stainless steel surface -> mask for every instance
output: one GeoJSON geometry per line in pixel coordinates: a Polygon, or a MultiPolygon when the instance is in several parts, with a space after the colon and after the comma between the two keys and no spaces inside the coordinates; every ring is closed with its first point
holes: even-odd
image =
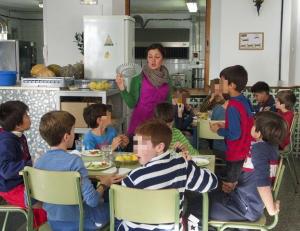
{"type": "Polygon", "coordinates": [[[173,82],[173,85],[178,88],[182,88],[187,87],[186,84],[186,75],[183,73],[175,73],[177,74],[173,74],[172,73],[171,78],[173,82]]]}
{"type": "Polygon", "coordinates": [[[21,81],[21,86],[24,87],[55,87],[64,88],[69,86],[73,84],[74,82],[74,78],[72,77],[56,77],[52,78],[22,78],[21,81]]]}
{"type": "Polygon", "coordinates": [[[0,40],[0,70],[3,70],[16,71],[18,79],[20,79],[20,77],[26,77],[30,76],[30,70],[32,66],[36,64],[36,44],[33,42],[26,41],[8,40],[0,40]]]}
{"type": "Polygon", "coordinates": [[[204,74],[203,71],[205,70],[202,68],[193,68],[192,71],[192,88],[204,88],[204,77],[203,79],[204,74]]]}

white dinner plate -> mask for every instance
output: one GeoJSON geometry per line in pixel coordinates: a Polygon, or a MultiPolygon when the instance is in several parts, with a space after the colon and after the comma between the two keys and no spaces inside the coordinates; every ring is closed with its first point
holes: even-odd
{"type": "Polygon", "coordinates": [[[84,164],[87,170],[102,170],[110,168],[113,165],[109,162],[105,161],[93,161],[91,162],[85,162],[84,164]]]}
{"type": "Polygon", "coordinates": [[[205,166],[209,164],[209,160],[207,158],[199,157],[192,157],[192,160],[199,166],[205,166]]]}
{"type": "Polygon", "coordinates": [[[104,155],[104,154],[101,150],[97,149],[92,149],[94,150],[86,150],[82,151],[82,155],[86,156],[95,157],[104,155]]]}

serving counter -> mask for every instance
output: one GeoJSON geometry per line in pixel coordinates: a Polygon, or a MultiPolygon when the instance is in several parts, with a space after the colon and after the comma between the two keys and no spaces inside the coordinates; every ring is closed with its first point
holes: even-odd
{"type": "MultiPolygon", "coordinates": [[[[30,152],[33,156],[37,153],[41,154],[48,149],[48,146],[42,138],[39,133],[39,126],[40,118],[46,113],[53,110],[60,110],[62,101],[70,100],[71,98],[86,97],[91,98],[89,97],[98,98],[103,103],[108,103],[113,105],[117,105],[122,104],[122,100],[119,94],[119,91],[114,89],[106,91],[94,91],[86,90],[78,91],[62,90],[59,88],[31,87],[10,86],[0,86],[0,103],[2,103],[11,100],[18,100],[23,102],[27,104],[29,108],[29,114],[32,122],[30,130],[26,131],[25,134],[26,135],[30,152]]],[[[112,108],[118,116],[123,114],[122,109],[123,106],[112,108]]],[[[86,128],[75,128],[76,133],[84,133],[86,130],[86,128]]]]}

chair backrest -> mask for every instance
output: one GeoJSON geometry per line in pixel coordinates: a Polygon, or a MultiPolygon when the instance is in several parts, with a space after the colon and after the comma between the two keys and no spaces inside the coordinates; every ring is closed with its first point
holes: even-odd
{"type": "Polygon", "coordinates": [[[292,123],[290,129],[290,141],[294,143],[293,144],[295,143],[294,140],[295,133],[298,122],[299,114],[298,112],[294,112],[294,115],[292,123]]]}
{"type": "Polygon", "coordinates": [[[174,189],[151,190],[145,189],[137,189],[129,188],[117,185],[112,185],[109,192],[110,198],[110,208],[111,230],[113,230],[114,222],[114,217],[122,220],[146,224],[163,224],[174,223],[178,231],[179,224],[179,194],[178,190],[174,189]]]}
{"type": "Polygon", "coordinates": [[[276,175],[272,190],[273,190],[273,193],[274,199],[278,199],[277,198],[281,184],[283,176],[285,169],[285,165],[283,163],[283,158],[281,158],[280,161],[279,165],[276,172],[276,175]]]}
{"type": "Polygon", "coordinates": [[[213,121],[205,119],[199,119],[198,122],[197,126],[198,128],[198,136],[199,138],[208,139],[224,139],[224,137],[220,136],[216,133],[212,132],[210,128],[210,123],[219,122],[225,122],[223,121],[213,121]]]}
{"type": "Polygon", "coordinates": [[[53,204],[64,205],[78,205],[80,213],[80,230],[83,230],[83,207],[81,191],[80,182],[80,174],[77,172],[55,171],[50,171],[42,170],[26,166],[23,171],[23,175],[29,208],[32,209],[31,197],[39,201],[53,204]]]}

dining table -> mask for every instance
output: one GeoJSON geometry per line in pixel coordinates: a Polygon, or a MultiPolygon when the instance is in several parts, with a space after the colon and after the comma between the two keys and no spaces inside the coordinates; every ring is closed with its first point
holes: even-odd
{"type": "MultiPolygon", "coordinates": [[[[110,157],[109,166],[99,169],[91,169],[87,168],[89,176],[93,176],[110,175],[115,174],[126,175],[132,170],[137,168],[141,166],[138,162],[125,163],[125,162],[121,164],[119,169],[116,168],[114,160],[116,156],[122,154],[120,155],[133,154],[131,153],[121,152],[123,153],[115,153],[110,157]]],[[[192,160],[201,168],[206,168],[213,172],[215,171],[215,155],[214,155],[198,154],[200,155],[196,155],[192,156],[192,160]]],[[[103,161],[103,156],[89,156],[81,155],[82,159],[84,163],[97,162],[103,161]]]]}

